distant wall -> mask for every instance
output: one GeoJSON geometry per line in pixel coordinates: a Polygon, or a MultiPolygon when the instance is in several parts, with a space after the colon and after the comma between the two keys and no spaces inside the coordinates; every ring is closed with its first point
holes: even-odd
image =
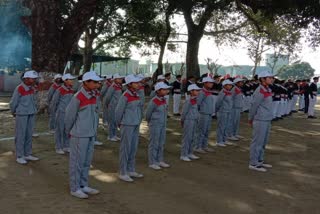
{"type": "Polygon", "coordinates": [[[21,74],[9,75],[5,73],[6,74],[2,74],[0,77],[2,80],[2,86],[0,87],[0,91],[3,92],[13,92],[14,90],[21,82],[20,78],[21,74]]]}

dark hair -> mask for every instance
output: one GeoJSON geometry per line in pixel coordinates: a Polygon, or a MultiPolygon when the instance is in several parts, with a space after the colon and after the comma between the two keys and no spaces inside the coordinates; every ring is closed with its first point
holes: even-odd
{"type": "Polygon", "coordinates": [[[171,73],[167,73],[163,76],[167,77],[171,75],[171,73]]]}

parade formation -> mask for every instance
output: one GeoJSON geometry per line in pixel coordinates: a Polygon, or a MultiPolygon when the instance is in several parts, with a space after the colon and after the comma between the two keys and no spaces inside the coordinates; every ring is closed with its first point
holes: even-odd
{"type": "MultiPolygon", "coordinates": [[[[180,119],[180,124],[183,129],[181,141],[181,150],[177,157],[182,161],[188,162],[200,159],[202,154],[214,152],[214,148],[209,145],[209,134],[211,130],[211,125],[217,118],[216,146],[223,147],[232,146],[239,143],[245,137],[239,135],[241,114],[247,114],[248,122],[252,127],[252,139],[248,156],[250,171],[267,172],[273,166],[265,160],[265,150],[268,143],[272,121],[281,120],[299,111],[304,112],[306,120],[316,118],[314,109],[317,99],[317,87],[318,77],[308,80],[278,80],[271,72],[263,71],[251,79],[241,76],[230,77],[216,76],[205,74],[200,78],[190,76],[184,84],[181,75],[177,75],[171,84],[171,73],[158,76],[150,96],[150,100],[146,103],[145,85],[151,78],[142,74],[122,76],[118,74],[101,77],[94,71],[88,71],[77,79],[80,83],[78,88],[73,87],[76,77],[68,73],[55,75],[47,97],[49,120],[49,132],[54,134],[55,150],[57,155],[69,154],[69,179],[71,195],[82,199],[100,192],[89,186],[89,172],[94,152],[94,147],[104,144],[96,139],[100,116],[104,127],[107,127],[108,141],[113,142],[119,142],[119,179],[126,182],[131,182],[145,176],[136,169],[136,155],[139,144],[139,132],[141,123],[145,118],[149,129],[148,162],[150,169],[157,170],[172,167],[165,159],[166,129],[169,113],[169,100],[171,94],[173,99],[173,116],[180,119]],[[182,100],[184,94],[186,98],[182,100]]],[[[32,138],[37,110],[35,98],[37,93],[36,84],[39,74],[32,70],[24,73],[21,83],[15,90],[10,103],[11,112],[16,119],[15,138],[15,148],[16,162],[23,165],[40,159],[32,155],[32,138]]]]}

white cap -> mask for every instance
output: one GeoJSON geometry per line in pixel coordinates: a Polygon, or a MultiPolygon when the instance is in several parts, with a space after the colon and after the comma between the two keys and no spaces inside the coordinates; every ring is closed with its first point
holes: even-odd
{"type": "Polygon", "coordinates": [[[263,71],[258,74],[258,78],[271,77],[275,76],[274,75],[268,71],[263,71]]]}
{"type": "Polygon", "coordinates": [[[192,84],[190,85],[189,85],[187,89],[188,91],[197,90],[201,90],[201,88],[199,88],[196,84],[192,84]]]}
{"type": "Polygon", "coordinates": [[[158,75],[157,80],[165,80],[165,79],[164,75],[158,75]]]}
{"type": "Polygon", "coordinates": [[[210,77],[205,77],[202,79],[202,83],[211,82],[209,83],[214,83],[214,80],[210,77]]]}
{"type": "Polygon", "coordinates": [[[117,73],[113,75],[113,79],[120,79],[125,77],[123,76],[121,76],[117,73]]]}
{"type": "Polygon", "coordinates": [[[32,70],[25,72],[23,76],[23,78],[30,78],[34,79],[39,78],[39,76],[37,72],[33,70],[32,70]]]}
{"type": "Polygon", "coordinates": [[[133,74],[131,74],[125,77],[125,85],[132,83],[139,82],[141,81],[141,78],[133,74]]]}
{"type": "Polygon", "coordinates": [[[94,71],[90,71],[88,72],[87,72],[83,75],[82,79],[83,83],[85,81],[91,80],[96,81],[101,81],[104,79],[97,75],[98,74],[94,71]]]}
{"type": "Polygon", "coordinates": [[[71,80],[76,78],[77,77],[73,76],[69,73],[66,73],[68,74],[64,74],[62,77],[63,82],[64,81],[70,79],[71,80]]]}
{"type": "Polygon", "coordinates": [[[225,79],[222,83],[223,87],[225,85],[229,85],[227,84],[232,85],[233,85],[233,82],[228,79],[226,81],[225,79]]]}
{"type": "Polygon", "coordinates": [[[114,77],[111,75],[107,75],[106,74],[105,79],[112,79],[114,77]]]}
{"type": "Polygon", "coordinates": [[[161,89],[169,89],[172,87],[163,82],[160,82],[156,84],[155,87],[155,91],[157,91],[161,89]]]}
{"type": "Polygon", "coordinates": [[[54,80],[61,78],[62,78],[62,75],[61,74],[57,74],[55,75],[54,76],[54,80]]]}
{"type": "Polygon", "coordinates": [[[233,83],[237,83],[245,80],[241,78],[237,78],[235,79],[234,79],[233,83]]]}

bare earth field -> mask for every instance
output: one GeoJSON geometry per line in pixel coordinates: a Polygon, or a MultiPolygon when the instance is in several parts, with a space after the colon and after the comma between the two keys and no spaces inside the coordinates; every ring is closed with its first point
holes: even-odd
{"type": "MultiPolygon", "coordinates": [[[[168,122],[167,133],[167,141],[165,155],[172,167],[161,171],[153,171],[147,167],[147,156],[148,130],[144,121],[142,125],[139,149],[137,156],[137,169],[146,176],[130,184],[122,182],[117,179],[119,143],[112,143],[107,141],[107,132],[100,128],[98,137],[105,145],[96,148],[90,176],[91,186],[99,189],[102,193],[87,200],[77,199],[69,195],[68,180],[68,156],[60,156],[54,152],[53,135],[42,135],[34,140],[34,154],[42,159],[38,162],[30,163],[26,166],[22,166],[15,163],[14,152],[14,142],[11,138],[14,134],[14,118],[6,111],[0,111],[0,214],[85,214],[197,214],[208,213],[227,214],[231,213],[284,214],[315,214],[320,213],[320,119],[308,120],[302,113],[298,113],[281,121],[273,123],[270,142],[267,148],[266,160],[275,166],[266,173],[253,172],[248,170],[248,151],[251,135],[251,129],[246,122],[247,114],[242,115],[241,133],[246,139],[241,141],[238,146],[229,146],[225,148],[216,148],[214,153],[202,155],[200,160],[187,163],[179,160],[181,139],[181,129],[178,118],[171,117],[168,122]]],[[[48,116],[37,116],[36,132],[43,133],[47,132],[48,116]]],[[[214,146],[216,123],[214,119],[209,143],[214,146]]],[[[5,97],[0,97],[0,110],[5,107],[10,99],[5,97]]],[[[320,118],[320,105],[317,105],[318,114],[320,118]]]]}

